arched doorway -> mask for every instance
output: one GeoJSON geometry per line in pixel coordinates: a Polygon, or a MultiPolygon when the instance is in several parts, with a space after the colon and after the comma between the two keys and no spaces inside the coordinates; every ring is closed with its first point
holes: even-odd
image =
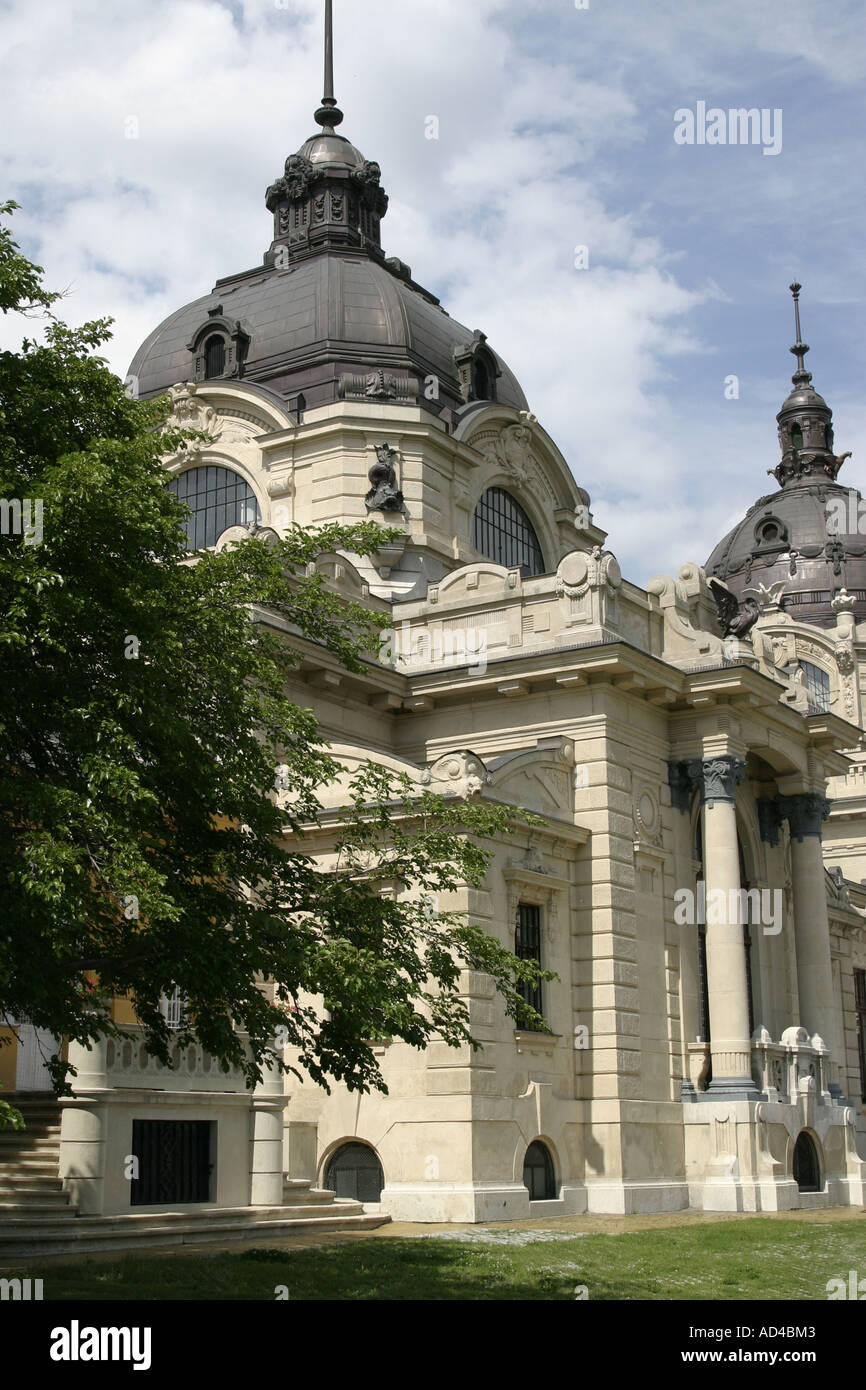
{"type": "Polygon", "coordinates": [[[817,1192],[821,1190],[820,1163],[816,1146],[812,1138],[806,1131],[802,1131],[796,1141],[793,1158],[793,1176],[798,1185],[800,1192],[817,1192]]]}
{"type": "Polygon", "coordinates": [[[556,1198],[555,1172],[552,1157],[546,1145],[537,1140],[530,1144],[525,1155],[523,1170],[523,1183],[529,1192],[530,1201],[552,1200],[556,1198]]]}
{"type": "Polygon", "coordinates": [[[334,1191],[338,1197],[348,1198],[367,1203],[379,1202],[384,1184],[383,1170],[375,1150],[364,1144],[351,1142],[339,1147],[331,1157],[326,1167],[324,1185],[326,1189],[334,1191]]]}

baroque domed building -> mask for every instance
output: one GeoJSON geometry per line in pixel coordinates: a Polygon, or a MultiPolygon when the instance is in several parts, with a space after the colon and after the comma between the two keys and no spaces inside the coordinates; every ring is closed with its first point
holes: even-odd
{"type": "MultiPolygon", "coordinates": [[[[198,1240],[266,1218],[272,1231],[311,1221],[483,1221],[586,1212],[773,1210],[866,1202],[866,835],[860,755],[866,574],[860,540],[829,537],[821,511],[846,494],[837,482],[830,409],[811,387],[798,334],[798,374],[780,417],[779,492],[760,500],[702,567],[692,562],[641,587],[626,580],[570,464],[532,413],[521,386],[482,332],[458,325],[380,241],[387,205],[380,170],[343,137],[332,82],[329,2],[326,84],[318,127],[265,193],[274,235],[259,267],[232,275],[170,317],[144,342],[130,369],[143,395],[171,394],[176,420],[206,430],[212,441],[165,461],[170,486],[188,502],[190,547],[223,546],[252,530],[374,518],[402,532],[372,559],[324,554],[318,564],[329,586],[378,612],[391,654],[353,674],[309,643],[292,678],[291,698],[313,709],[335,756],[349,772],[370,759],[452,797],[533,810],[544,822],[496,842],[485,890],[457,890],[438,906],[465,912],[512,948],[556,973],[531,998],[550,1031],[515,1027],[487,977],[467,972],[462,982],[479,1051],[376,1042],[388,1094],[358,1095],[269,1076],[252,1096],[192,1048],[168,1075],[140,1047],[130,1012],[128,1042],[69,1052],[79,1069],[73,1098],[62,1103],[60,1170],[70,1216],[81,1213],[98,1245],[131,1210],[198,1240]],[[144,1153],[148,1171],[132,1199],[121,1157],[144,1153]],[[176,1127],[193,1123],[207,1152],[192,1149],[176,1127]]],[[[333,846],[326,823],[304,846],[327,859],[333,846]]],[[[31,1090],[39,1075],[21,1044],[17,1063],[31,1090]]]]}

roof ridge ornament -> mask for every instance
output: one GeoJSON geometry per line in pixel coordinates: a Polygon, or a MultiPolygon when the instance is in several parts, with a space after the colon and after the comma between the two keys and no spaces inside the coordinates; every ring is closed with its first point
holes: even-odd
{"type": "Polygon", "coordinates": [[[793,282],[789,287],[794,301],[796,342],[789,351],[797,357],[797,370],[792,379],[794,386],[807,386],[812,380],[812,374],[805,369],[804,360],[805,355],[810,350],[809,345],[802,342],[799,307],[799,297],[802,286],[797,282],[793,282]]]}
{"type": "Polygon", "coordinates": [[[315,121],[322,127],[325,134],[334,134],[336,126],[342,123],[344,115],[337,105],[334,93],[333,28],[333,9],[332,0],[325,0],[324,72],[324,93],[321,106],[314,114],[315,121]]]}

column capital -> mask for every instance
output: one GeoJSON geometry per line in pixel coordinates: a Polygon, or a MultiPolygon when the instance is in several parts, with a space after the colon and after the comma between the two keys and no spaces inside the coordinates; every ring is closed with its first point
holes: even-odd
{"type": "Polygon", "coordinates": [[[701,792],[703,803],[711,808],[716,801],[735,803],[735,787],[745,779],[745,761],[733,755],[727,754],[709,757],[701,760],[695,759],[695,779],[701,792]]]}
{"type": "Polygon", "coordinates": [[[831,802],[820,793],[810,792],[778,798],[779,816],[788,821],[792,839],[802,841],[806,836],[822,837],[822,822],[829,814],[831,802]]]}
{"type": "Polygon", "coordinates": [[[668,767],[672,806],[684,813],[689,810],[693,789],[699,788],[703,803],[711,807],[717,801],[733,803],[735,799],[735,787],[745,779],[745,761],[731,754],[720,754],[705,758],[688,758],[669,761],[668,767]]]}

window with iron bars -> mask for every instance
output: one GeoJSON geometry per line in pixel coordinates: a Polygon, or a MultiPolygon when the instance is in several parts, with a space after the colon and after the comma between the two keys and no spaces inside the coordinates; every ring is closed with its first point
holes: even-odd
{"type": "MultiPolygon", "coordinates": [[[[518,906],[515,928],[515,954],[518,958],[533,961],[541,967],[541,910],[538,905],[520,902],[518,906]]],[[[519,991],[525,1003],[539,1014],[543,1014],[543,994],[541,982],[534,986],[523,981],[519,986],[519,991]]],[[[519,1016],[517,1021],[519,1026],[532,1026],[527,1016],[519,1016]]]]}
{"type": "Polygon", "coordinates": [[[827,713],[830,709],[830,678],[828,673],[821,668],[804,660],[800,664],[804,674],[809,713],[827,713]]]}
{"type": "Polygon", "coordinates": [[[187,1021],[187,998],[176,985],[171,994],[162,993],[160,1000],[160,1010],[167,1023],[168,1028],[174,1031],[178,1031],[186,1025],[187,1021]]]}

